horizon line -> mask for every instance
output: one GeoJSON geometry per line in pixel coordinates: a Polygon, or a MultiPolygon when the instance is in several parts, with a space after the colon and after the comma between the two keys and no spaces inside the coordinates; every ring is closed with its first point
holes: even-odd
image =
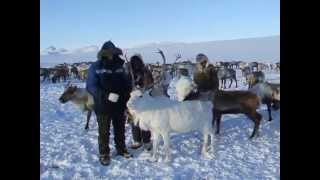
{"type": "MultiPolygon", "coordinates": [[[[242,40],[249,39],[262,38],[273,37],[280,36],[280,34],[278,34],[274,35],[261,36],[249,37],[237,38],[229,39],[225,39],[221,40],[215,39],[217,40],[201,41],[197,41],[189,42],[183,41],[185,42],[179,41],[168,41],[150,42],[138,45],[134,45],[130,47],[124,47],[121,49],[129,49],[140,48],[147,45],[153,44],[157,44],[174,43],[179,43],[190,44],[195,43],[212,42],[230,41],[235,40],[242,40]]],[[[75,50],[84,47],[92,46],[96,46],[100,47],[97,45],[90,44],[92,45],[88,45],[76,48],[69,49],[62,47],[58,47],[59,50],[60,49],[75,50]]],[[[49,45],[49,46],[43,49],[40,49],[40,51],[44,51],[43,50],[48,48],[52,46],[56,48],[57,48],[55,45],[49,45]]]]}

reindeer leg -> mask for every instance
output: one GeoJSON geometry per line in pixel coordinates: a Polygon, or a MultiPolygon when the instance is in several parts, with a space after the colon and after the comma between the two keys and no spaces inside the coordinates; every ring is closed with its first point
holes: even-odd
{"type": "Polygon", "coordinates": [[[267,108],[269,117],[269,121],[272,121],[271,108],[271,102],[267,102],[269,103],[265,103],[267,104],[267,108]]]}
{"type": "Polygon", "coordinates": [[[87,120],[85,128],[85,130],[88,130],[89,128],[89,123],[92,111],[90,109],[87,114],[87,120]]]}
{"type": "Polygon", "coordinates": [[[160,137],[158,133],[154,132],[152,132],[153,138],[153,148],[152,161],[156,161],[157,159],[157,158],[156,154],[158,149],[159,139],[160,137]]]}
{"type": "Polygon", "coordinates": [[[214,128],[215,121],[216,117],[216,111],[213,107],[212,113],[213,117],[212,122],[212,128],[214,128]]]}
{"type": "Polygon", "coordinates": [[[165,162],[170,162],[171,158],[170,142],[169,132],[167,132],[163,134],[164,145],[166,157],[165,158],[165,162]]]}
{"type": "Polygon", "coordinates": [[[231,77],[230,82],[229,88],[231,88],[231,87],[233,80],[231,77]]]}
{"type": "Polygon", "coordinates": [[[212,154],[214,150],[214,134],[212,130],[209,134],[210,134],[211,146],[212,154]]]}
{"type": "Polygon", "coordinates": [[[221,118],[222,116],[220,112],[216,112],[216,119],[217,123],[216,134],[219,134],[220,132],[220,126],[221,118]]]}
{"type": "Polygon", "coordinates": [[[237,85],[237,81],[236,77],[234,78],[236,85],[236,89],[238,86],[237,85]]]}
{"type": "Polygon", "coordinates": [[[205,158],[209,157],[208,152],[208,141],[209,143],[208,138],[209,135],[208,130],[204,130],[202,133],[203,133],[203,137],[204,139],[202,148],[201,152],[202,154],[205,158]]]}
{"type": "Polygon", "coordinates": [[[250,137],[251,140],[255,135],[256,133],[258,136],[258,132],[260,123],[262,116],[258,113],[255,111],[249,114],[249,118],[254,122],[254,129],[250,137]]]}

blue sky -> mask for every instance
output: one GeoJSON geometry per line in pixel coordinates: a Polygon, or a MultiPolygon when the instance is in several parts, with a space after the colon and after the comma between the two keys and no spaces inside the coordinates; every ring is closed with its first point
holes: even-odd
{"type": "Polygon", "coordinates": [[[110,39],[118,46],[122,48],[131,47],[147,43],[168,41],[171,42],[193,42],[234,39],[252,37],[256,37],[276,35],[280,35],[280,0],[160,0],[156,1],[152,0],[40,0],[40,48],[43,49],[52,45],[57,47],[70,49],[77,48],[89,45],[96,45],[100,46],[105,41],[110,39]]]}

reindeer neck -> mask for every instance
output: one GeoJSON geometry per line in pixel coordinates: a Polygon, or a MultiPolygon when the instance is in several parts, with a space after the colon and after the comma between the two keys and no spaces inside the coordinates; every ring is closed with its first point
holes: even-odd
{"type": "Polygon", "coordinates": [[[83,88],[78,88],[75,93],[74,97],[73,97],[72,101],[77,104],[80,104],[87,101],[88,98],[86,90],[83,88]]]}

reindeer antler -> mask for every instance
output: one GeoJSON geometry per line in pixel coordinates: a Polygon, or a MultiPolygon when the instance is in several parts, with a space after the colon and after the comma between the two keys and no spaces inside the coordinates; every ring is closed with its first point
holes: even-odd
{"type": "Polygon", "coordinates": [[[166,64],[166,59],[164,54],[162,50],[158,49],[158,52],[155,53],[159,53],[162,57],[163,61],[163,64],[166,64]]]}
{"type": "Polygon", "coordinates": [[[124,56],[127,63],[128,61],[129,63],[126,52],[124,56]]]}
{"type": "Polygon", "coordinates": [[[166,65],[166,59],[164,54],[163,51],[158,48],[158,52],[155,53],[159,53],[161,56],[163,60],[162,71],[162,77],[161,75],[162,78],[161,79],[165,80],[166,79],[165,75],[166,65]]]}
{"type": "Polygon", "coordinates": [[[176,62],[180,59],[182,58],[180,53],[176,55],[176,59],[175,62],[176,62]]]}
{"type": "Polygon", "coordinates": [[[128,59],[127,57],[127,53],[124,54],[125,59],[129,66],[129,71],[131,78],[131,85],[133,89],[135,86],[134,76],[132,68],[132,64],[131,63],[128,59]]]}

